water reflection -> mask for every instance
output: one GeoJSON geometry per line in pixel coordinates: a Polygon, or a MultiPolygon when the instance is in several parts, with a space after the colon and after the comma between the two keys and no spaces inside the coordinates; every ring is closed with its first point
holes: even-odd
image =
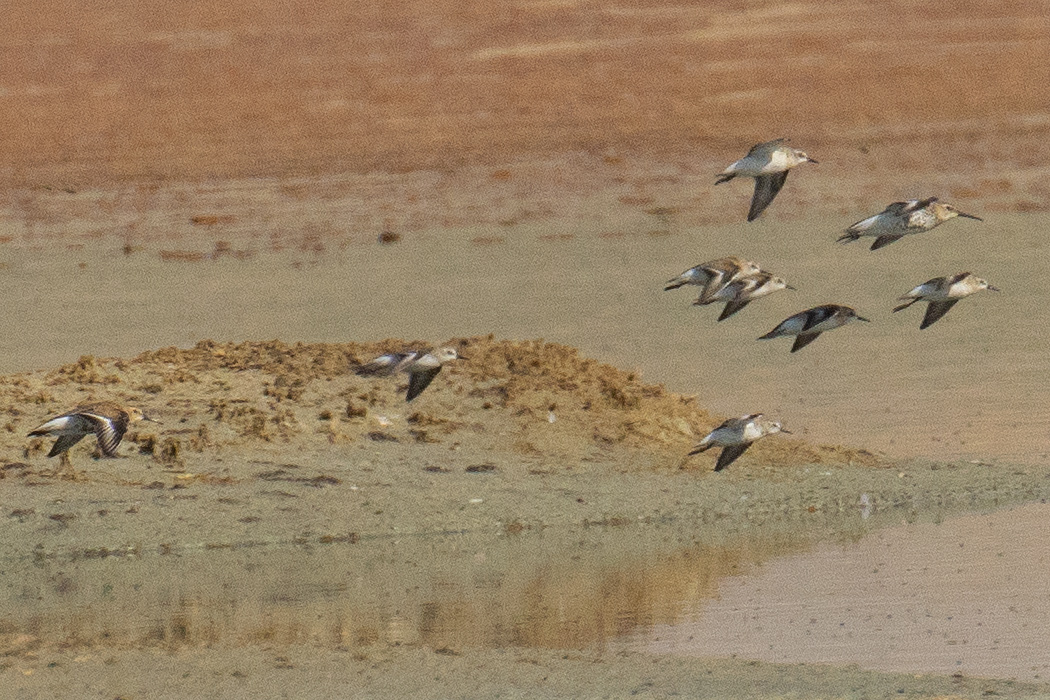
{"type": "Polygon", "coordinates": [[[1045,678],[1050,671],[1046,632],[1050,627],[1050,562],[1046,544],[1050,537],[1050,504],[1036,504],[1000,512],[947,519],[941,524],[919,524],[883,529],[847,547],[826,544],[770,562],[750,576],[724,582],[716,600],[702,601],[672,625],[659,625],[638,635],[632,648],[654,653],[739,657],[781,663],[855,663],[867,668],[886,671],[952,673],[1031,680],[1045,678]]]}
{"type": "Polygon", "coordinates": [[[108,646],[177,648],[216,645],[277,645],[299,643],[348,648],[378,643],[420,645],[438,649],[508,646],[578,648],[599,644],[640,629],[673,624],[717,595],[725,577],[744,575],[771,558],[808,549],[816,534],[796,522],[746,533],[697,534],[653,526],[590,528],[574,535],[474,536],[413,538],[307,548],[278,548],[202,551],[161,556],[8,564],[0,577],[4,613],[0,619],[0,653],[18,653],[39,648],[108,646]]]}
{"type": "Polygon", "coordinates": [[[46,649],[252,647],[304,644],[349,650],[378,644],[419,646],[452,652],[484,647],[627,648],[646,653],[751,658],[772,662],[851,663],[878,670],[952,673],[1033,679],[1050,671],[1044,636],[1050,625],[1050,560],[1043,551],[1050,536],[1050,505],[1032,505],[998,513],[942,519],[940,513],[927,513],[937,523],[886,524],[907,514],[896,512],[853,513],[846,519],[798,516],[735,530],[664,525],[584,528],[575,532],[411,537],[305,547],[290,546],[208,550],[138,557],[28,559],[4,562],[0,574],[0,654],[14,655],[46,649]]]}

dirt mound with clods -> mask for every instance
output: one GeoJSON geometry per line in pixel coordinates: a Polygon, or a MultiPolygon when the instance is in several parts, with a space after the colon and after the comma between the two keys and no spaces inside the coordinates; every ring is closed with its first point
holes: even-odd
{"type": "MultiPolygon", "coordinates": [[[[0,438],[0,457],[9,469],[43,460],[51,440],[25,437],[26,433],[52,416],[91,401],[110,400],[140,407],[163,422],[134,424],[119,451],[173,467],[207,471],[208,460],[265,451],[294,453],[367,447],[371,457],[409,445],[422,449],[461,449],[532,458],[562,467],[581,463],[614,462],[626,469],[662,468],[710,469],[704,457],[682,460],[691,447],[724,418],[705,412],[699,399],[673,394],[662,386],[643,383],[638,375],[582,356],[575,348],[539,340],[506,341],[489,336],[449,340],[466,359],[447,364],[426,390],[411,403],[405,403],[406,375],[387,378],[358,377],[352,368],[384,352],[427,346],[394,339],[374,343],[318,344],[271,342],[220,343],[206,340],[189,349],[163,348],[128,359],[82,357],[75,363],[51,370],[0,377],[0,411],[6,419],[0,438]]],[[[750,464],[788,466],[821,463],[878,464],[878,457],[864,450],[812,444],[779,436],[759,442],[746,456],[750,464]]],[[[96,450],[93,439],[78,444],[71,455],[75,463],[96,450]]]]}

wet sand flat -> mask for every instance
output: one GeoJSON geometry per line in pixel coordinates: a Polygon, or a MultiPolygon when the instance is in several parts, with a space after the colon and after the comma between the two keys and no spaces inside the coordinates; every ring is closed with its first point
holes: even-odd
{"type": "Polygon", "coordinates": [[[251,698],[271,696],[277,687],[291,687],[298,697],[394,697],[439,698],[455,697],[558,698],[602,698],[619,692],[657,698],[689,694],[695,697],[847,697],[860,686],[874,696],[914,698],[978,698],[996,696],[1038,699],[1049,697],[1044,687],[1007,681],[894,674],[862,674],[851,668],[759,664],[737,660],[706,661],[635,655],[604,656],[593,654],[523,650],[485,651],[464,655],[435,654],[426,650],[382,647],[356,654],[296,647],[276,651],[236,650],[221,654],[208,650],[176,653],[134,650],[111,655],[59,654],[48,657],[50,668],[24,668],[10,680],[11,696],[17,699],[66,694],[105,694],[115,690],[126,695],[161,698],[251,698]],[[581,684],[581,678],[602,678],[606,688],[595,689],[594,680],[581,684]]]}

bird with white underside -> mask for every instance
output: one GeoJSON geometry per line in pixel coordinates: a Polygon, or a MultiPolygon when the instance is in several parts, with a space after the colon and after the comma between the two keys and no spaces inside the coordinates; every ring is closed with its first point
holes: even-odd
{"type": "Polygon", "coordinates": [[[804,152],[789,146],[785,138],[775,140],[754,145],[745,157],[729,165],[717,178],[715,185],[724,183],[738,177],[752,177],[755,181],[755,187],[747,219],[750,222],[756,219],[772,201],[781,190],[786,180],[789,170],[803,163],[818,163],[804,152]]]}
{"type": "Polygon", "coordinates": [[[787,318],[767,334],[760,336],[759,340],[776,338],[782,336],[796,336],[790,352],[795,353],[815,340],[821,333],[838,328],[854,320],[869,322],[869,319],[862,317],[851,307],[833,304],[828,304],[815,307],[805,310],[787,318]]]}
{"type": "Polygon", "coordinates": [[[410,402],[423,392],[441,370],[442,366],[450,361],[467,359],[451,347],[444,347],[434,350],[387,353],[354,368],[354,372],[360,376],[373,376],[384,377],[402,373],[409,374],[409,385],[406,396],[406,402],[410,402]]]}
{"type": "Polygon", "coordinates": [[[116,449],[130,425],[138,421],[160,422],[142,413],[140,408],[125,406],[111,402],[101,402],[79,406],[68,412],[50,419],[30,432],[27,436],[34,437],[52,436],[58,438],[47,456],[51,457],[62,455],[65,460],[67,451],[88,435],[95,435],[99,449],[104,457],[117,457],[116,449]]]}
{"type": "Polygon", "coordinates": [[[758,263],[736,256],[729,256],[708,261],[692,267],[666,283],[664,289],[666,291],[674,290],[686,285],[693,285],[701,287],[700,300],[706,300],[719,291],[726,285],[739,279],[762,272],[758,263]]]}
{"type": "Polygon", "coordinates": [[[725,301],[726,305],[717,320],[722,321],[728,318],[747,306],[751,302],[773,293],[784,289],[795,290],[796,288],[788,283],[782,278],[764,271],[732,281],[707,298],[702,296],[692,303],[699,306],[725,301]]]}
{"type": "Polygon", "coordinates": [[[727,420],[713,430],[698,443],[687,455],[692,456],[712,448],[721,447],[722,451],[717,459],[714,471],[721,471],[738,458],[757,440],[776,433],[792,434],[781,426],[781,422],[765,420],[761,412],[727,420]]]}
{"type": "Polygon", "coordinates": [[[944,316],[958,301],[979,291],[984,290],[999,292],[999,288],[989,284],[985,279],[979,278],[968,272],[963,272],[954,275],[934,278],[918,286],[899,298],[907,303],[896,306],[892,312],[904,310],[916,302],[925,301],[929,303],[927,309],[919,329],[925,329],[944,316]]]}
{"type": "Polygon", "coordinates": [[[858,240],[862,237],[875,237],[869,250],[876,250],[886,246],[908,235],[926,232],[953,218],[960,217],[983,221],[980,217],[963,212],[952,205],[939,202],[936,197],[925,199],[916,199],[891,203],[884,211],[852,224],[837,240],[843,243],[848,243],[858,240]]]}

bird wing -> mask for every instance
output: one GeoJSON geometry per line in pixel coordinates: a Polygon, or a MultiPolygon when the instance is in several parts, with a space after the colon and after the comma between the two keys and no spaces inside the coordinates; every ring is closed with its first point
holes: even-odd
{"type": "Polygon", "coordinates": [[[894,202],[887,206],[883,213],[895,216],[899,216],[906,213],[909,213],[925,206],[928,202],[924,200],[914,199],[910,200],[894,202]]]}
{"type": "Polygon", "coordinates": [[[903,201],[894,202],[887,206],[882,213],[895,216],[911,211],[918,200],[909,200],[903,201]]]}
{"type": "Polygon", "coordinates": [[[715,431],[722,430],[737,430],[746,425],[748,421],[752,419],[751,415],[727,419],[715,429],[715,431]]]}
{"type": "Polygon", "coordinates": [[[780,172],[767,175],[755,176],[755,188],[749,212],[747,218],[749,222],[757,218],[771,202],[782,188],[789,172],[785,170],[780,172]]]}
{"type": "Polygon", "coordinates": [[[728,446],[724,448],[718,457],[714,471],[720,471],[725,468],[740,456],[750,447],[752,443],[743,443],[743,444],[728,446]]]}
{"type": "Polygon", "coordinates": [[[930,223],[928,220],[932,214],[927,210],[931,204],[937,201],[936,197],[923,200],[916,200],[911,207],[904,211],[908,216],[904,219],[906,229],[917,229],[921,232],[940,224],[939,220],[930,223]]]}
{"type": "Polygon", "coordinates": [[[827,305],[811,308],[805,315],[802,332],[807,331],[829,319],[835,313],[835,307],[827,305]]]}
{"type": "Polygon", "coordinates": [[[415,357],[419,353],[413,352],[407,352],[403,353],[388,353],[375,358],[367,363],[355,367],[353,371],[360,376],[388,376],[395,373],[403,366],[405,362],[415,357]]]}
{"type": "Polygon", "coordinates": [[[723,288],[727,286],[728,281],[732,276],[732,272],[715,268],[708,268],[709,279],[704,286],[697,300],[697,305],[705,305],[710,303],[715,300],[714,298],[723,288]]]}
{"type": "Polygon", "coordinates": [[[959,300],[954,298],[953,300],[930,302],[922,322],[919,329],[924,329],[931,325],[945,315],[959,300]]]}
{"type": "Polygon", "coordinates": [[[903,237],[903,234],[885,234],[877,237],[870,248],[873,251],[886,246],[898,240],[903,237]]]}
{"type": "Polygon", "coordinates": [[[81,434],[79,435],[62,435],[58,437],[47,456],[50,458],[58,455],[68,450],[81,440],[86,434],[81,434]]]}
{"type": "Polygon", "coordinates": [[[441,371],[441,365],[434,367],[411,372],[409,386],[406,398],[406,402],[410,402],[426,389],[433,379],[441,371]]]}
{"type": "Polygon", "coordinates": [[[93,422],[98,445],[103,454],[108,457],[117,457],[116,450],[129,425],[129,416],[121,411],[117,417],[111,418],[88,413],[80,414],[93,422]]]}
{"type": "Polygon", "coordinates": [[[814,341],[822,332],[816,332],[814,333],[802,333],[797,335],[790,352],[794,353],[798,351],[814,341]]]}
{"type": "Polygon", "coordinates": [[[786,142],[786,138],[780,138],[765,142],[764,142],[753,145],[749,150],[747,155],[748,157],[768,154],[776,148],[786,142]]]}
{"type": "Polygon", "coordinates": [[[750,300],[730,300],[726,305],[717,320],[718,321],[723,321],[744,308],[750,303],[750,300]]]}
{"type": "Polygon", "coordinates": [[[946,288],[946,281],[950,278],[944,277],[940,277],[930,279],[909,291],[908,296],[914,295],[920,297],[937,291],[946,288]]]}

